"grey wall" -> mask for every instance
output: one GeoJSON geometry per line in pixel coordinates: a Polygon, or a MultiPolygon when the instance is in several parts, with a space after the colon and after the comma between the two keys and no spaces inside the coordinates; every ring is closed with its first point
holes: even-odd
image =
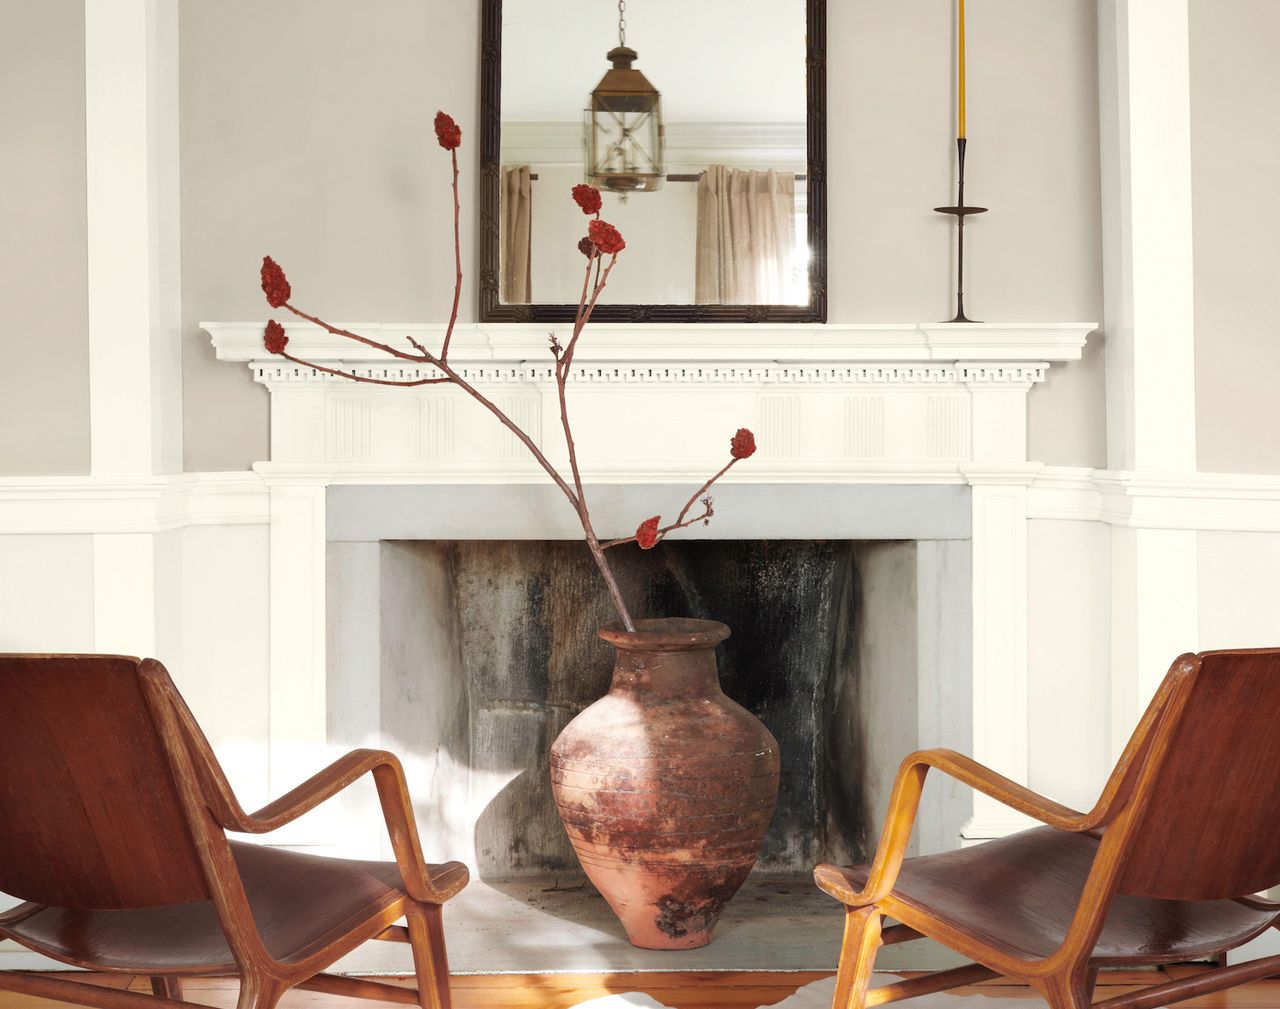
{"type": "Polygon", "coordinates": [[[5,364],[0,373],[0,474],[79,474],[89,470],[84,45],[83,0],[6,0],[0,7],[0,122],[3,126],[3,154],[0,158],[0,335],[5,364]]]}
{"type": "MultiPolygon", "coordinates": [[[[190,469],[240,468],[267,456],[267,397],[240,365],[217,363],[196,321],[265,318],[256,272],[264,252],[287,264],[299,301],[344,320],[443,319],[449,296],[447,163],[435,145],[429,122],[437,107],[452,111],[463,125],[463,263],[475,263],[475,128],[478,118],[479,0],[424,4],[417,0],[375,0],[357,5],[335,0],[228,1],[182,4],[182,131],[186,466],[190,469]]],[[[1094,0],[990,0],[969,10],[969,115],[971,196],[993,209],[971,228],[970,307],[979,318],[994,321],[1081,321],[1101,318],[1094,0]]],[[[927,320],[951,316],[951,227],[930,209],[952,199],[952,0],[851,0],[829,5],[830,299],[832,322],[927,320]]],[[[1052,463],[1102,465],[1105,461],[1102,357],[1096,336],[1085,361],[1054,367],[1050,381],[1031,394],[1031,455],[1052,463]]],[[[474,287],[463,298],[463,321],[474,318],[474,287]]]]}
{"type": "MultiPolygon", "coordinates": [[[[450,110],[463,125],[465,143],[461,153],[464,264],[473,262],[478,95],[479,6],[476,0],[425,3],[420,0],[272,0],[181,4],[181,65],[185,463],[189,470],[242,468],[267,456],[267,393],[252,383],[245,366],[217,363],[197,321],[263,319],[268,311],[257,282],[262,255],[270,254],[287,266],[298,301],[339,320],[426,320],[446,317],[452,288],[451,206],[448,196],[448,159],[436,145],[430,121],[438,108],[450,110]]],[[[474,319],[474,290],[468,290],[462,304],[461,321],[474,319]]]]}
{"type": "Polygon", "coordinates": [[[1190,15],[1197,443],[1198,466],[1201,471],[1280,473],[1280,398],[1276,394],[1276,377],[1280,372],[1280,313],[1275,292],[1280,274],[1280,206],[1273,193],[1280,175],[1280,133],[1274,103],[1280,91],[1280,5],[1271,0],[1191,0],[1190,15]]]}
{"type": "MultiPolygon", "coordinates": [[[[1088,321],[1101,319],[1100,215],[1095,0],[985,0],[967,7],[968,105],[967,200],[991,209],[966,230],[967,314],[986,321],[1088,321]]],[[[953,202],[953,69],[952,0],[854,0],[828,4],[830,279],[832,322],[950,319],[953,314],[952,224],[930,208],[953,202]]],[[[1084,361],[1051,368],[1049,380],[1030,395],[1030,456],[1053,464],[1105,465],[1105,410],[1101,337],[1093,336],[1084,361]]]]}

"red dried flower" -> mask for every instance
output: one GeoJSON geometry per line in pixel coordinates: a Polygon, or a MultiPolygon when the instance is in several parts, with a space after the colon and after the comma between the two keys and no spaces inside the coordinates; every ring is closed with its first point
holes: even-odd
{"type": "Polygon", "coordinates": [[[272,354],[282,354],[289,341],[283,326],[274,320],[269,320],[264,330],[263,342],[267,351],[272,354]]]}
{"type": "Polygon", "coordinates": [[[647,550],[652,548],[658,543],[660,516],[655,515],[641,523],[636,532],[636,540],[641,549],[647,550]]]}
{"type": "Polygon", "coordinates": [[[582,210],[584,214],[590,215],[600,213],[602,206],[602,198],[599,190],[592,186],[584,184],[579,184],[572,187],[572,197],[582,210]]]}
{"type": "Polygon", "coordinates": [[[589,236],[596,247],[604,254],[616,254],[625,248],[625,243],[619,231],[613,226],[603,221],[597,219],[589,222],[588,231],[589,236]]]}
{"type": "Polygon", "coordinates": [[[277,308],[288,302],[291,296],[291,287],[281,267],[269,256],[265,256],[261,268],[261,285],[270,307],[277,308]]]}
{"type": "Polygon", "coordinates": [[[755,453],[756,445],[753,433],[749,429],[741,428],[735,434],[731,440],[731,455],[734,460],[746,459],[755,453]]]}
{"type": "Polygon", "coordinates": [[[434,127],[438,142],[443,149],[450,150],[458,149],[461,142],[461,132],[460,128],[452,117],[442,111],[438,111],[434,120],[434,127]]]}
{"type": "Polygon", "coordinates": [[[584,236],[577,245],[578,250],[589,259],[594,258],[597,254],[596,248],[590,237],[584,236]]]}

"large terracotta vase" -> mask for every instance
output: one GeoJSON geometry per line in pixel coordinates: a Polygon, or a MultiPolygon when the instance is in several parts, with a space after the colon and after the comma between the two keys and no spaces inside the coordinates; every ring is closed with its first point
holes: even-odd
{"type": "Polygon", "coordinates": [[[778,743],[760,721],[720,691],[714,647],[730,635],[726,625],[702,619],[639,620],[633,633],[611,624],[599,632],[617,651],[610,691],[571,721],[551,747],[551,775],[557,809],[584,870],[620,919],[633,945],[655,949],[687,949],[708,944],[720,913],[745,880],[757,858],[773,810],[779,783],[778,743]]]}

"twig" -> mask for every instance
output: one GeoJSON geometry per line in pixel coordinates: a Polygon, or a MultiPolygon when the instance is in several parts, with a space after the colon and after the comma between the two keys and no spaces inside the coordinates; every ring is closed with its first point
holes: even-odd
{"type": "MultiPolygon", "coordinates": [[[[585,266],[582,290],[569,340],[563,347],[554,333],[550,334],[550,350],[556,362],[555,373],[559,403],[572,480],[571,487],[535,442],[508,415],[472,385],[448,363],[448,354],[458,315],[463,275],[460,250],[460,199],[456,136],[451,147],[442,135],[441,144],[451,150],[454,215],[455,288],[450,316],[437,357],[412,335],[405,336],[415,353],[410,353],[334,325],[274,297],[280,287],[288,298],[288,285],[281,274],[278,285],[270,289],[264,260],[264,288],[270,303],[320,327],[330,333],[382,351],[392,357],[437,368],[440,375],[419,379],[391,379],[375,378],[305,360],[285,352],[283,334],[274,320],[265,333],[268,350],[295,364],[360,383],[407,387],[446,384],[455,385],[486,409],[523,444],[566,497],[578,515],[589,548],[625,628],[636,629],[604,552],[608,548],[637,540],[635,536],[601,543],[593,529],[569,419],[566,388],[578,342],[617,262],[617,252],[611,253],[607,264],[602,263],[605,254],[594,248],[585,266]]],[[[736,455],[695,493],[680,511],[676,521],[656,531],[659,539],[676,530],[710,519],[713,514],[712,499],[704,494],[738,459],[736,455]],[[700,497],[704,506],[701,514],[688,519],[688,512],[700,497]]],[[[561,888],[557,880],[546,892],[582,889],[586,884],[561,888]]]]}
{"type": "MultiPolygon", "coordinates": [[[[587,323],[616,259],[616,252],[598,280],[589,302],[587,301],[585,280],[574,329],[569,343],[562,354],[557,355],[556,380],[561,419],[574,486],[577,494],[579,516],[588,547],[595,561],[626,630],[635,631],[635,625],[591,522],[568,414],[566,387],[576,343],[587,323]]],[[[586,276],[589,281],[591,264],[589,259],[586,276]]]]}
{"type": "Polygon", "coordinates": [[[348,330],[337,327],[298,309],[288,302],[284,302],[282,306],[295,315],[303,319],[321,327],[332,334],[344,337],[383,351],[391,355],[404,360],[417,361],[425,359],[417,355],[406,353],[381,342],[373,340],[348,330]]]}
{"type": "Polygon", "coordinates": [[[583,890],[588,884],[586,880],[574,886],[561,886],[557,878],[550,887],[545,887],[540,891],[544,893],[563,892],[575,892],[583,890]]]}
{"type": "Polygon", "coordinates": [[[410,387],[447,383],[451,380],[446,377],[438,377],[413,380],[402,380],[380,379],[366,376],[362,376],[346,371],[325,366],[298,358],[285,352],[281,352],[277,355],[297,364],[340,377],[346,378],[358,382],[391,386],[410,387]]]}
{"type": "Polygon", "coordinates": [[[440,358],[441,362],[447,360],[450,343],[458,314],[461,290],[463,278],[460,251],[459,221],[460,217],[460,204],[458,184],[458,165],[456,148],[451,149],[453,181],[452,187],[454,207],[453,222],[456,275],[455,288],[450,319],[442,343],[440,358]]]}
{"type": "MultiPolygon", "coordinates": [[[[714,516],[711,497],[703,499],[704,511],[693,518],[683,521],[677,521],[658,529],[656,542],[661,542],[670,532],[689,527],[708,520],[714,516]]],[[[600,544],[601,548],[606,550],[614,547],[637,541],[637,536],[633,534],[632,536],[606,541],[600,544]]]]}
{"type": "Polygon", "coordinates": [[[677,518],[677,523],[681,522],[695,502],[701,498],[710,488],[719,479],[739,460],[735,456],[720,470],[706,481],[691,497],[681,510],[677,518]]]}

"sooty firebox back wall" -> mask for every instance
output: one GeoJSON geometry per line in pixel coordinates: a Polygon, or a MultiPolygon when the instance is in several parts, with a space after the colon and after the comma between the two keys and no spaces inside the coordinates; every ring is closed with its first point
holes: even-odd
{"type": "MultiPolygon", "coordinates": [[[[617,575],[635,616],[691,616],[721,620],[733,634],[717,651],[722,687],[727,694],[763,720],[780,744],[782,769],[779,799],[760,862],[761,870],[806,873],[822,859],[853,860],[866,852],[867,819],[859,772],[862,744],[856,698],[859,585],[855,543],[816,541],[689,541],[665,543],[648,553],[628,546],[611,552],[617,575]]],[[[485,878],[575,872],[578,865],[556,816],[548,779],[548,750],[556,735],[575,714],[608,690],[613,651],[594,634],[600,624],[615,618],[593,562],[580,542],[462,541],[443,544],[456,607],[454,623],[468,697],[469,763],[474,770],[518,773],[481,813],[475,829],[480,873],[485,878]]]]}

